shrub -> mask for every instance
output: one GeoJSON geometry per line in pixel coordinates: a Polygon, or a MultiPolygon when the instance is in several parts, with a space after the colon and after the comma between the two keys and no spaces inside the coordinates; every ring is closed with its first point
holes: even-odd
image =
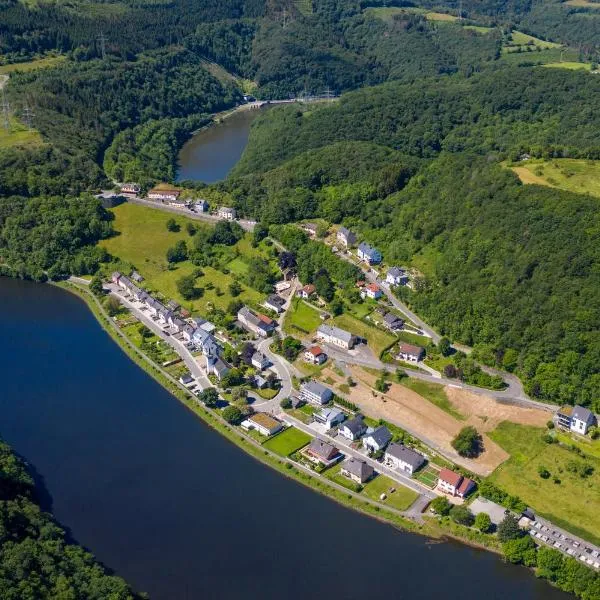
{"type": "Polygon", "coordinates": [[[490,518],[488,514],[483,512],[476,515],[474,525],[478,529],[483,533],[487,533],[491,531],[492,527],[492,523],[490,518]]]}
{"type": "Polygon", "coordinates": [[[455,505],[450,509],[449,514],[453,521],[459,524],[466,526],[472,526],[475,520],[475,518],[471,511],[464,505],[455,505]]]}
{"type": "Polygon", "coordinates": [[[288,409],[292,407],[292,402],[290,398],[283,398],[280,403],[280,407],[283,409],[288,409]]]}
{"type": "Polygon", "coordinates": [[[452,446],[461,456],[471,458],[479,456],[483,450],[482,437],[473,426],[468,426],[461,429],[461,430],[452,442],[452,446]]]}
{"type": "Polygon", "coordinates": [[[544,467],[540,465],[538,468],[538,473],[540,477],[544,479],[548,479],[550,477],[551,473],[544,467]]]}
{"type": "Polygon", "coordinates": [[[431,501],[430,508],[437,514],[444,516],[448,515],[452,506],[448,500],[445,496],[440,496],[431,501]]]}
{"type": "Polygon", "coordinates": [[[516,517],[509,512],[498,526],[498,538],[503,543],[523,537],[524,533],[519,526],[516,517]]]}

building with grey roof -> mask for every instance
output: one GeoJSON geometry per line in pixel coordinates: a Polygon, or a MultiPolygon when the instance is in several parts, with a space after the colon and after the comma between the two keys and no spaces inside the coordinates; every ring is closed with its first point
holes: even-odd
{"type": "Polygon", "coordinates": [[[426,461],[425,457],[421,454],[401,444],[395,443],[391,443],[387,448],[384,455],[384,463],[391,468],[401,470],[411,475],[423,465],[426,461]]]}
{"type": "Polygon", "coordinates": [[[364,483],[374,476],[374,468],[365,461],[354,457],[348,457],[342,464],[340,471],[341,474],[360,484],[364,483]]]}
{"type": "Polygon", "coordinates": [[[367,431],[367,427],[363,419],[362,415],[358,415],[352,419],[346,421],[340,426],[339,430],[340,434],[348,439],[353,441],[358,439],[367,431]]]}
{"type": "Polygon", "coordinates": [[[343,246],[347,247],[351,246],[355,244],[357,240],[356,234],[351,231],[345,227],[341,226],[338,230],[336,237],[337,241],[341,243],[343,246]]]}
{"type": "Polygon", "coordinates": [[[317,381],[312,380],[303,384],[302,385],[300,391],[300,397],[307,402],[317,405],[323,405],[331,401],[333,394],[331,390],[317,381]]]}
{"type": "Polygon", "coordinates": [[[365,262],[371,265],[380,263],[382,259],[381,253],[376,249],[372,247],[368,244],[364,242],[358,245],[357,255],[360,260],[365,262]]]}
{"type": "Polygon", "coordinates": [[[392,435],[386,426],[380,426],[372,431],[368,431],[362,440],[363,447],[370,452],[378,452],[384,449],[392,439],[392,435]]]}
{"type": "Polygon", "coordinates": [[[354,346],[356,339],[352,333],[337,327],[323,324],[317,329],[316,335],[319,340],[347,350],[352,348],[354,346]]]}

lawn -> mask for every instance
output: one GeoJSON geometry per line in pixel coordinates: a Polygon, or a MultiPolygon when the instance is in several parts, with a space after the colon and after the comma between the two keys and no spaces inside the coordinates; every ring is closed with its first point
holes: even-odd
{"type": "Polygon", "coordinates": [[[394,342],[396,338],[390,334],[378,329],[363,322],[348,314],[344,314],[338,316],[333,319],[333,323],[337,326],[350,332],[355,335],[366,339],[370,348],[376,356],[379,356],[384,349],[388,347],[394,342]]]}
{"type": "Polygon", "coordinates": [[[427,357],[424,362],[428,366],[436,370],[441,373],[446,366],[453,363],[452,357],[446,357],[442,355],[438,355],[434,358],[427,357]]]}
{"type": "Polygon", "coordinates": [[[294,334],[309,335],[315,331],[322,322],[319,311],[315,308],[311,307],[300,298],[295,298],[292,302],[292,306],[286,315],[284,323],[284,332],[294,334]]]}
{"type": "Polygon", "coordinates": [[[48,57],[37,59],[30,61],[18,63],[13,63],[4,65],[0,65],[0,74],[9,74],[12,72],[18,71],[25,72],[37,69],[54,67],[63,62],[67,58],[64,56],[48,56],[48,57]]]}
{"type": "Polygon", "coordinates": [[[545,41],[516,30],[511,32],[511,40],[504,43],[503,52],[510,53],[526,50],[527,46],[543,49],[561,48],[561,44],[545,41]]]}
{"type": "Polygon", "coordinates": [[[550,160],[536,159],[514,163],[509,166],[519,177],[523,183],[544,185],[578,193],[585,193],[600,198],[600,161],[584,159],[554,159],[550,160]]]}
{"type": "Polygon", "coordinates": [[[544,67],[555,68],[560,68],[570,70],[584,70],[591,71],[591,63],[585,63],[573,61],[566,61],[562,62],[547,63],[543,65],[544,67]]]}
{"type": "Polygon", "coordinates": [[[0,149],[12,147],[37,146],[41,145],[43,142],[39,132],[34,129],[30,129],[28,128],[14,117],[10,117],[10,131],[0,126],[0,149]]]}
{"type": "Polygon", "coordinates": [[[421,14],[428,20],[435,21],[444,21],[451,22],[458,21],[458,17],[450,14],[430,11],[427,11],[421,8],[411,7],[379,7],[375,8],[370,8],[366,9],[371,15],[384,21],[390,22],[395,15],[404,13],[421,14]]]}
{"type": "Polygon", "coordinates": [[[412,378],[402,379],[402,385],[408,388],[422,396],[435,405],[449,414],[453,417],[459,420],[464,420],[465,418],[450,402],[442,385],[412,378]]]}
{"type": "Polygon", "coordinates": [[[439,476],[439,470],[435,469],[428,464],[425,468],[417,472],[414,477],[419,481],[427,486],[431,489],[433,489],[436,487],[439,476]]]}
{"type": "Polygon", "coordinates": [[[293,427],[291,427],[269,439],[263,446],[267,449],[282,456],[288,456],[308,444],[312,438],[303,432],[293,427]]]}
{"type": "Polygon", "coordinates": [[[542,440],[543,429],[503,422],[493,431],[489,433],[490,437],[510,454],[511,458],[496,469],[490,479],[507,492],[518,496],[542,515],[558,525],[595,543],[600,543],[600,522],[597,517],[600,510],[600,460],[596,458],[583,458],[557,444],[547,444],[542,440]],[[569,471],[568,464],[580,464],[585,462],[594,468],[594,473],[585,478],[569,471]],[[551,477],[547,479],[541,478],[538,473],[538,467],[543,467],[551,473],[551,477]]]}
{"type": "Polygon", "coordinates": [[[600,9],[600,3],[587,0],[567,0],[564,4],[571,6],[587,8],[593,8],[600,9]]]}
{"type": "Polygon", "coordinates": [[[358,484],[353,481],[340,473],[342,466],[341,464],[337,464],[323,472],[323,475],[330,480],[350,490],[355,492],[359,492],[361,488],[360,484],[358,484]]]}
{"type": "Polygon", "coordinates": [[[231,261],[227,265],[227,269],[231,272],[238,275],[245,275],[248,271],[249,266],[241,257],[237,257],[231,261]]]}
{"type": "Polygon", "coordinates": [[[476,31],[478,33],[483,34],[487,34],[493,31],[496,28],[490,27],[471,25],[465,25],[464,24],[463,29],[476,31]]]}
{"type": "Polygon", "coordinates": [[[565,432],[557,431],[556,436],[560,442],[569,446],[573,445],[579,448],[585,455],[599,459],[600,459],[600,439],[592,440],[588,437],[582,438],[576,435],[571,435],[565,432]]]}
{"type": "MultiPolygon", "coordinates": [[[[173,298],[191,311],[206,315],[211,307],[226,309],[232,299],[228,289],[234,278],[233,274],[225,274],[211,267],[201,267],[202,275],[197,279],[196,286],[205,289],[202,297],[193,301],[185,301],[177,291],[176,282],[181,276],[192,274],[197,268],[188,260],[169,268],[165,257],[167,249],[172,246],[179,240],[184,240],[191,246],[191,238],[185,230],[185,224],[191,220],[183,216],[177,216],[147,207],[125,203],[113,209],[115,215],[114,228],[119,234],[100,243],[110,254],[135,267],[146,279],[144,284],[148,289],[160,291],[166,298],[173,298]],[[174,218],[181,228],[179,232],[169,232],[166,228],[166,221],[174,218]]],[[[243,291],[238,298],[243,302],[258,306],[264,295],[242,284],[243,291]]],[[[244,238],[230,251],[234,252],[236,247],[243,255],[251,247],[244,238]]],[[[192,221],[196,227],[203,227],[196,221],[192,221]]],[[[252,250],[256,255],[260,255],[258,250],[252,250]]]]}
{"type": "Polygon", "coordinates": [[[398,510],[407,510],[415,501],[420,494],[402,485],[383,475],[377,475],[375,478],[365,484],[362,493],[369,498],[383,503],[398,510]],[[379,500],[382,493],[386,493],[386,500],[379,500]],[[390,488],[395,488],[395,492],[390,492],[390,488]]]}

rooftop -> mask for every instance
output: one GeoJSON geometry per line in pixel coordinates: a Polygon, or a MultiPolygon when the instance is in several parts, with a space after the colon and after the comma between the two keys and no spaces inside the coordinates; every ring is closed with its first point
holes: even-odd
{"type": "Polygon", "coordinates": [[[363,480],[367,479],[372,475],[374,471],[373,467],[363,460],[354,457],[350,457],[343,462],[342,468],[363,480]]]}
{"type": "Polygon", "coordinates": [[[576,405],[573,409],[572,414],[572,418],[587,422],[594,418],[594,414],[588,409],[582,406],[576,405]]]}
{"type": "Polygon", "coordinates": [[[281,425],[280,421],[264,413],[256,413],[247,418],[248,420],[259,425],[264,427],[268,429],[272,429],[280,425],[281,425]]]}
{"type": "Polygon", "coordinates": [[[313,438],[308,446],[308,450],[317,456],[326,460],[330,460],[339,454],[339,450],[332,445],[318,438],[313,438]]]}
{"type": "Polygon", "coordinates": [[[315,357],[317,357],[322,354],[323,354],[323,350],[318,346],[311,346],[307,351],[315,357]]]}
{"type": "Polygon", "coordinates": [[[439,474],[439,479],[455,487],[459,485],[463,478],[462,475],[458,474],[451,470],[446,468],[442,468],[439,474]]]}
{"type": "Polygon", "coordinates": [[[404,353],[417,355],[423,352],[423,348],[419,346],[402,342],[402,343],[399,344],[399,349],[398,347],[399,352],[403,352],[404,353]]]}
{"type": "Polygon", "coordinates": [[[331,390],[317,381],[312,380],[307,382],[302,385],[302,389],[314,394],[318,395],[319,397],[323,397],[334,394],[331,390]]]}
{"type": "Polygon", "coordinates": [[[350,343],[353,337],[353,334],[347,331],[334,326],[330,326],[324,324],[319,326],[318,332],[324,335],[338,339],[350,343]]]}
{"type": "Polygon", "coordinates": [[[413,450],[401,444],[393,443],[386,449],[386,454],[394,457],[412,466],[413,469],[418,468],[425,460],[424,456],[413,450]]]}

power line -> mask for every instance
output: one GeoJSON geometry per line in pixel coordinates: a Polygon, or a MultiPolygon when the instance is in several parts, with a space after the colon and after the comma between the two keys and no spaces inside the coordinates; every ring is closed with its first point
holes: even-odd
{"type": "Polygon", "coordinates": [[[10,108],[9,103],[6,97],[6,93],[2,87],[2,102],[3,122],[4,128],[10,132],[11,127],[10,122],[10,108]]]}
{"type": "Polygon", "coordinates": [[[103,32],[100,32],[100,33],[97,38],[98,42],[100,43],[101,55],[103,60],[107,59],[106,58],[106,43],[107,39],[103,32]]]}
{"type": "Polygon", "coordinates": [[[26,101],[24,105],[23,112],[23,120],[27,126],[30,130],[33,128],[33,118],[35,115],[34,111],[31,109],[26,101]]]}

